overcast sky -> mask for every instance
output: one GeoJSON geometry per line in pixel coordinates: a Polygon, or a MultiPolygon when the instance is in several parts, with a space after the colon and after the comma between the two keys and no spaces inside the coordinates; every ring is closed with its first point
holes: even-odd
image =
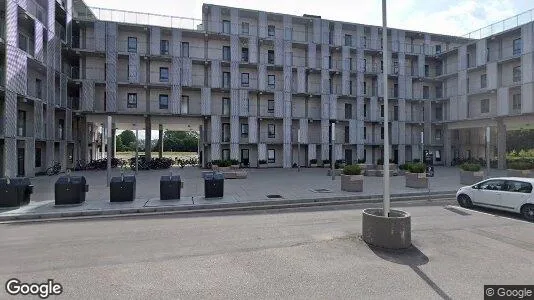
{"type": "MultiPolygon", "coordinates": [[[[415,0],[388,0],[388,26],[405,29],[455,35],[463,35],[471,31],[510,17],[534,7],[534,1],[528,0],[415,0]]],[[[381,25],[381,0],[320,0],[265,0],[261,1],[251,0],[212,0],[207,3],[296,15],[309,14],[318,15],[326,19],[374,25],[381,25]]],[[[85,0],[88,5],[99,7],[195,18],[201,19],[201,10],[203,1],[197,0],[85,0]]]]}

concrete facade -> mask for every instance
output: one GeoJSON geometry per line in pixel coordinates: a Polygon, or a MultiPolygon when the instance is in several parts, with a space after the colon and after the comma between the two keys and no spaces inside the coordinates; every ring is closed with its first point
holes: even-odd
{"type": "Polygon", "coordinates": [[[264,159],[268,166],[290,168],[300,156],[300,165],[308,165],[311,159],[326,160],[341,159],[374,163],[382,156],[383,112],[387,108],[392,119],[389,125],[392,158],[399,163],[421,158],[425,151],[433,152],[435,164],[450,165],[454,158],[485,157],[485,127],[491,127],[490,157],[499,161],[499,167],[505,167],[506,128],[534,122],[533,22],[478,40],[394,29],[388,29],[388,57],[392,60],[387,71],[382,69],[382,32],[380,27],[326,20],[315,16],[295,16],[204,4],[202,18],[194,29],[180,28],[175,24],[164,27],[99,19],[91,13],[82,1],[69,0],[19,1],[2,1],[5,8],[5,31],[0,42],[6,54],[1,64],[2,82],[0,141],[0,169],[3,176],[32,176],[59,161],[63,169],[73,167],[77,160],[87,161],[105,156],[105,122],[107,114],[113,117],[113,128],[147,130],[148,141],[151,129],[176,128],[199,131],[201,138],[200,150],[203,165],[215,159],[237,159],[255,168],[264,159]],[[389,74],[388,87],[389,107],[383,108],[383,70],[389,74]],[[330,146],[331,124],[335,124],[335,143],[330,146]],[[296,135],[300,128],[300,154],[296,135]]]}

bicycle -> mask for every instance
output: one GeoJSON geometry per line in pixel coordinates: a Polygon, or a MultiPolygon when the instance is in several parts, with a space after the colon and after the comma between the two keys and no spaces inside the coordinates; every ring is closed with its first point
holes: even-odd
{"type": "Polygon", "coordinates": [[[74,168],[75,171],[81,171],[86,170],[87,166],[87,162],[86,164],[85,160],[78,160],[76,163],[76,164],[74,168]]]}
{"type": "Polygon", "coordinates": [[[49,176],[56,175],[60,173],[61,169],[61,164],[58,162],[54,162],[52,166],[46,169],[46,174],[49,176]]]}

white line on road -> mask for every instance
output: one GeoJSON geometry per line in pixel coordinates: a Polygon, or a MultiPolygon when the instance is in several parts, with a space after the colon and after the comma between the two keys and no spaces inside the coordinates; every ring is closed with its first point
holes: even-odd
{"type": "Polygon", "coordinates": [[[529,221],[515,218],[503,216],[496,214],[489,213],[463,207],[455,205],[448,205],[445,207],[450,207],[467,211],[491,216],[501,218],[503,218],[516,221],[530,223],[529,221]]]}

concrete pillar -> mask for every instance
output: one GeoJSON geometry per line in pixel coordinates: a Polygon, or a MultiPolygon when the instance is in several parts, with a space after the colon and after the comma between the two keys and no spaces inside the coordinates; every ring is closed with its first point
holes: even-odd
{"type": "Polygon", "coordinates": [[[163,125],[161,124],[159,124],[159,143],[161,143],[158,149],[158,157],[161,158],[163,157],[163,147],[161,146],[163,143],[163,125]]]}
{"type": "Polygon", "coordinates": [[[451,138],[451,134],[450,130],[446,127],[444,127],[443,130],[444,149],[443,154],[444,166],[451,166],[452,158],[452,151],[451,138]]]}
{"type": "Polygon", "coordinates": [[[112,125],[112,158],[115,158],[116,156],[116,125],[114,122],[112,125]]]}
{"type": "Polygon", "coordinates": [[[147,161],[150,161],[151,159],[151,119],[148,115],[145,119],[145,157],[147,161]]]}
{"type": "Polygon", "coordinates": [[[506,131],[506,127],[502,120],[497,121],[497,149],[498,165],[498,169],[505,169],[506,167],[506,138],[507,136],[506,131]]]}

